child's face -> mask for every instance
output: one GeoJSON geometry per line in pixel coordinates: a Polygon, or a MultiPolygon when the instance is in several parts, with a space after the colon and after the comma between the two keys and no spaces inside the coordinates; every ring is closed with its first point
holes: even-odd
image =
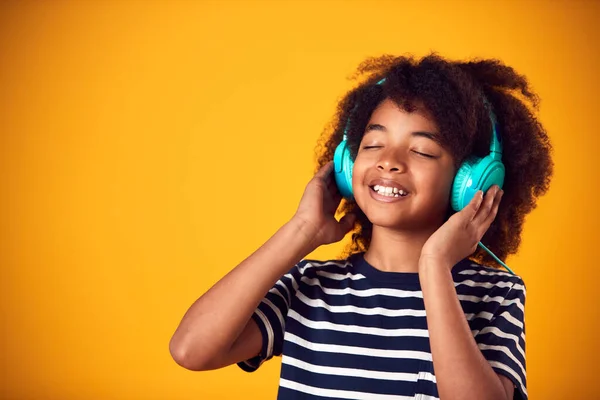
{"type": "Polygon", "coordinates": [[[360,208],[374,225],[396,229],[428,230],[439,226],[443,221],[449,206],[449,197],[455,171],[452,155],[438,143],[426,136],[425,132],[438,135],[437,125],[425,110],[420,108],[411,113],[406,112],[396,106],[393,101],[386,99],[374,110],[368,123],[357,154],[354,165],[352,182],[355,199],[360,208]],[[430,155],[435,158],[430,158],[419,153],[430,155]]]}

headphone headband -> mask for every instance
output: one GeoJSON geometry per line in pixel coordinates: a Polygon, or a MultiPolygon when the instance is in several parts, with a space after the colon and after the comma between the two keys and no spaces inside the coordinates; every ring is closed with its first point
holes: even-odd
{"type": "MultiPolygon", "coordinates": [[[[343,141],[346,141],[348,137],[347,135],[350,123],[350,118],[347,119],[346,125],[344,129],[343,137],[343,141]]],[[[376,85],[381,85],[384,81],[385,83],[386,78],[384,76],[384,78],[377,82],[376,85]]],[[[353,111],[357,108],[357,105],[354,106],[353,111]]]]}
{"type": "Polygon", "coordinates": [[[488,110],[489,115],[492,125],[492,136],[490,144],[490,153],[495,159],[500,160],[502,153],[502,139],[498,132],[498,125],[497,118],[490,103],[483,94],[483,102],[488,110]]]}
{"type": "MultiPolygon", "coordinates": [[[[490,155],[494,160],[501,161],[502,155],[502,139],[499,133],[498,123],[497,118],[494,112],[491,104],[482,92],[482,99],[485,106],[487,108],[492,127],[492,133],[490,143],[490,155]]],[[[347,142],[348,136],[348,132],[350,125],[350,116],[347,121],[344,129],[343,138],[342,142],[347,142]]],[[[375,84],[377,85],[381,85],[388,79],[384,77],[375,84]]],[[[359,105],[355,105],[353,112],[357,107],[359,105]]]]}

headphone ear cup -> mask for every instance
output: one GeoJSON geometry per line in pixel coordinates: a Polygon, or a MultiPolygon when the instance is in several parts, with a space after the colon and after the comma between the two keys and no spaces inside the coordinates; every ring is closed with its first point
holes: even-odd
{"type": "Polygon", "coordinates": [[[484,191],[484,194],[492,185],[498,185],[501,190],[504,182],[505,172],[505,168],[503,163],[495,159],[490,156],[487,156],[482,160],[481,165],[482,171],[480,180],[479,189],[484,191]]]}
{"type": "MultiPolygon", "coordinates": [[[[469,197],[466,193],[473,184],[474,180],[472,174],[474,165],[481,160],[477,157],[470,157],[463,162],[459,168],[455,176],[452,187],[451,196],[451,206],[454,211],[460,211],[470,201],[464,201],[469,197]]],[[[470,198],[471,199],[476,191],[474,191],[470,198]]]]}
{"type": "Polygon", "coordinates": [[[504,183],[505,169],[504,164],[490,156],[487,156],[482,159],[477,157],[471,157],[464,162],[458,170],[453,183],[451,202],[452,208],[456,211],[462,210],[473,198],[477,191],[481,190],[485,193],[492,185],[498,185],[501,189],[504,183]]]}
{"type": "Polygon", "coordinates": [[[351,157],[349,148],[346,140],[343,140],[336,148],[334,155],[334,176],[338,189],[344,198],[351,199],[353,198],[352,182],[352,172],[354,163],[351,157]]]}

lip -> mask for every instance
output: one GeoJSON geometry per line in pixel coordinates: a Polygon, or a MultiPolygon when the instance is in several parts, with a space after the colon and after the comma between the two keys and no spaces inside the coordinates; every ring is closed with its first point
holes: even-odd
{"type": "Polygon", "coordinates": [[[404,200],[411,195],[411,191],[397,181],[391,179],[387,179],[379,177],[374,179],[369,182],[368,186],[369,192],[372,198],[377,201],[385,203],[393,203],[398,202],[404,200]],[[399,197],[381,195],[372,189],[375,185],[396,188],[405,192],[408,193],[406,196],[397,196],[399,197]]]}
{"type": "Polygon", "coordinates": [[[400,189],[407,193],[410,195],[411,191],[405,187],[405,186],[394,180],[381,178],[377,178],[372,180],[368,183],[369,188],[373,188],[376,185],[395,188],[400,189]]]}
{"type": "Polygon", "coordinates": [[[410,191],[406,196],[397,196],[399,197],[381,195],[376,192],[371,187],[368,188],[370,194],[373,199],[380,202],[389,203],[393,203],[406,200],[411,195],[410,191]]]}

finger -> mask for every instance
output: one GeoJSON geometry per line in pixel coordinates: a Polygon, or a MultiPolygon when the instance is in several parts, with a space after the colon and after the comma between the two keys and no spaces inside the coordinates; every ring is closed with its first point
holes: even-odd
{"type": "MultiPolygon", "coordinates": [[[[341,197],[342,197],[336,182],[333,176],[331,176],[327,178],[326,183],[326,189],[329,194],[333,197],[335,197],[339,196],[341,201],[341,197]]],[[[334,198],[335,202],[339,202],[339,201],[334,198]]]]}
{"type": "Polygon", "coordinates": [[[485,195],[482,203],[479,209],[471,222],[476,225],[481,225],[487,218],[492,210],[493,204],[494,204],[494,200],[499,191],[499,187],[497,185],[493,185],[493,186],[489,188],[485,195]]]}
{"type": "Polygon", "coordinates": [[[475,227],[477,236],[480,240],[486,233],[495,219],[499,208],[500,201],[503,195],[503,191],[499,190],[494,199],[493,205],[491,211],[485,220],[478,224],[472,225],[475,227]]]}
{"type": "Polygon", "coordinates": [[[333,161],[329,161],[329,162],[325,164],[319,169],[315,175],[315,178],[324,180],[326,177],[330,176],[333,169],[333,161]]]}
{"type": "Polygon", "coordinates": [[[342,194],[338,188],[337,185],[335,185],[328,187],[327,190],[331,195],[335,204],[339,204],[342,199],[342,194]]]}
{"type": "Polygon", "coordinates": [[[481,205],[483,200],[483,192],[480,190],[478,190],[473,197],[467,206],[460,212],[465,214],[468,222],[471,222],[475,216],[481,205]]]}
{"type": "Polygon", "coordinates": [[[326,184],[329,189],[332,189],[337,186],[337,185],[334,174],[332,173],[330,173],[325,179],[326,184]]]}
{"type": "Polygon", "coordinates": [[[353,228],[356,221],[356,215],[353,213],[347,213],[340,219],[339,223],[341,227],[341,229],[344,235],[350,231],[353,228]]]}
{"type": "Polygon", "coordinates": [[[495,196],[491,212],[490,213],[483,223],[484,226],[486,231],[496,218],[501,200],[504,193],[502,190],[499,190],[496,196],[495,196]]]}
{"type": "Polygon", "coordinates": [[[342,198],[342,196],[339,190],[335,189],[334,190],[330,192],[332,197],[333,203],[336,210],[339,206],[341,202],[342,198]]]}

